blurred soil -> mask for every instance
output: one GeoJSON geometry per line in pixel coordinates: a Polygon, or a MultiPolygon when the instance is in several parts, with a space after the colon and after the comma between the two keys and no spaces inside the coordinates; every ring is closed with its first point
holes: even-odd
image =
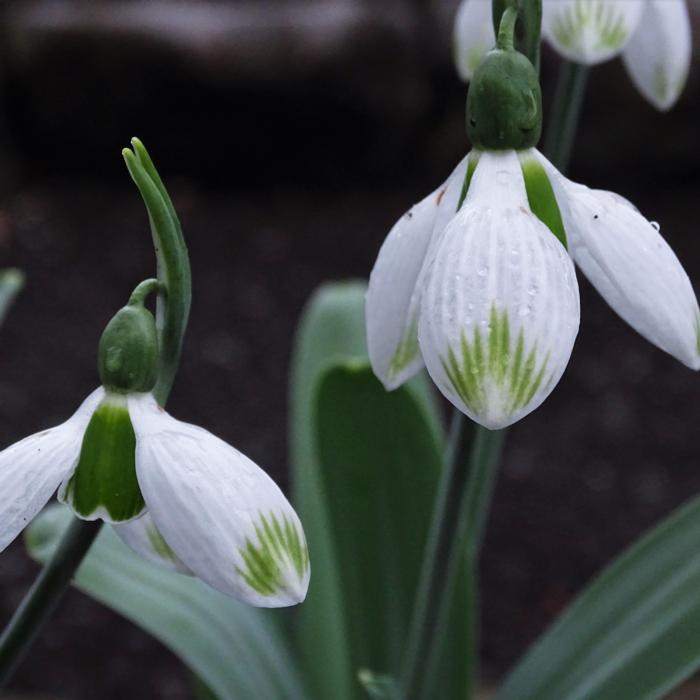
{"type": "MultiPolygon", "coordinates": [[[[0,201],[0,265],[25,269],[29,282],[2,329],[0,347],[0,446],[65,419],[96,384],[95,351],[101,329],[138,281],[154,272],[145,211],[118,158],[133,130],[148,144],[172,193],[189,242],[194,278],[192,319],[170,410],[175,416],[204,426],[236,445],[286,485],[287,374],[294,330],[305,301],[318,283],[351,277],[367,277],[384,236],[400,213],[441,181],[467,148],[461,127],[463,91],[445,65],[434,69],[428,91],[424,78],[401,82],[407,113],[391,111],[394,83],[383,78],[371,93],[383,99],[368,102],[360,80],[346,91],[347,66],[318,80],[265,89],[198,82],[182,67],[187,90],[173,97],[178,82],[166,66],[97,64],[59,47],[5,67],[6,127],[2,137],[14,154],[0,173],[7,185],[0,201]]],[[[483,556],[483,654],[487,676],[498,678],[586,582],[623,547],[700,489],[697,434],[700,412],[698,377],[629,330],[581,278],[582,326],[571,363],[559,387],[539,410],[511,430],[483,556]]],[[[696,79],[676,111],[664,118],[640,101],[617,64],[595,71],[570,174],[576,179],[624,194],[657,222],[699,289],[700,269],[697,205],[699,188],[697,122],[700,94],[696,79]],[[635,120],[620,119],[634,109],[635,120]]],[[[175,657],[147,635],[77,592],[71,592],[17,675],[6,700],[183,700],[190,697],[188,676],[175,657]]],[[[18,541],[0,557],[0,624],[8,618],[37,572],[18,541]]],[[[544,63],[545,79],[554,76],[551,61],[544,63]]],[[[700,690],[691,688],[684,697],[700,698],[700,690]]]]}

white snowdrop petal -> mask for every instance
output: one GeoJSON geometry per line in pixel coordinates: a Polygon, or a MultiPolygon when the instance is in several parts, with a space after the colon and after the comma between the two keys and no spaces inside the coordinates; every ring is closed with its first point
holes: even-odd
{"type": "Polygon", "coordinates": [[[691,30],[687,6],[685,0],[647,0],[638,28],[623,54],[623,60],[633,82],[638,89],[654,106],[663,111],[670,109],[677,100],[685,84],[691,60],[691,30]]]}
{"type": "Polygon", "coordinates": [[[566,58],[582,64],[591,65],[605,61],[621,53],[632,37],[640,21],[645,0],[543,0],[543,34],[554,48],[566,58]]]}
{"type": "Polygon", "coordinates": [[[688,276],[673,251],[660,234],[658,226],[650,222],[624,199],[612,193],[588,188],[571,182],[561,177],[568,199],[567,215],[572,257],[606,301],[619,315],[645,338],[693,369],[700,369],[700,313],[697,300],[688,276]]]}
{"type": "Polygon", "coordinates": [[[79,457],[83,434],[93,412],[104,396],[103,388],[98,388],[84,401],[74,415],[61,425],[32,435],[0,452],[0,492],[2,496],[0,503],[0,552],[9,545],[49,500],[61,482],[74,468],[79,457]]]}
{"type": "Polygon", "coordinates": [[[453,44],[454,58],[457,71],[462,80],[466,82],[471,80],[476,69],[481,62],[485,54],[495,46],[495,36],[492,19],[491,0],[463,0],[458,9],[455,19],[453,35],[453,44]]]}
{"type": "Polygon", "coordinates": [[[145,559],[162,567],[184,574],[191,574],[190,570],[177,556],[165,540],[153,521],[149,513],[146,513],[140,517],[125,523],[112,525],[116,532],[125,544],[145,559]]]}
{"type": "Polygon", "coordinates": [[[512,152],[499,154],[484,153],[474,174],[466,203],[447,228],[441,242],[430,261],[421,306],[419,333],[421,349],[430,375],[447,398],[470,417],[490,429],[503,428],[535,409],[553,389],[567,365],[578,330],[580,313],[577,283],[571,259],[554,235],[530,212],[517,156],[512,152]]]}
{"type": "Polygon", "coordinates": [[[423,365],[417,341],[417,307],[412,296],[436,226],[444,226],[455,212],[468,162],[465,157],[442,186],[408,211],[394,226],[383,243],[370,277],[366,300],[367,341],[370,360],[375,374],[389,390],[396,388],[416,373],[423,365]]]}
{"type": "Polygon", "coordinates": [[[205,430],[176,420],[160,409],[149,394],[129,398],[129,409],[137,439],[136,464],[139,483],[153,522],[177,557],[197,576],[213,587],[250,604],[262,607],[279,607],[297,604],[305,598],[309,579],[308,551],[301,523],[290,504],[272,479],[248,458],[226,443],[205,430]]]}

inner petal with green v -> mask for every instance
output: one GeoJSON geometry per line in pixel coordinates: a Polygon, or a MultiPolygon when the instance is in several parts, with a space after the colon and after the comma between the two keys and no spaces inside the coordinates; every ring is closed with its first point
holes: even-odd
{"type": "Polygon", "coordinates": [[[500,311],[492,304],[488,326],[483,329],[476,325],[471,339],[462,331],[460,345],[456,348],[450,347],[442,363],[453,390],[472,412],[485,418],[493,418],[512,415],[528,405],[546,378],[549,354],[542,358],[535,343],[527,350],[523,328],[513,333],[507,310],[500,311]]]}
{"type": "Polygon", "coordinates": [[[136,439],[127,407],[126,397],[119,394],[108,394],[94,413],[84,435],[78,465],[69,480],[61,490],[60,499],[70,505],[79,517],[91,520],[100,518],[113,523],[124,522],[139,516],[145,511],[145,504],[136,478],[135,459],[136,439]]]}

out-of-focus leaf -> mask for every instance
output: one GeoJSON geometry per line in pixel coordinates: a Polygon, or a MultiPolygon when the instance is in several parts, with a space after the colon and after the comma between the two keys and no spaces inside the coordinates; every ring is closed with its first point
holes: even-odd
{"type": "Polygon", "coordinates": [[[695,498],[647,534],[614,562],[596,579],[544,635],[509,676],[497,696],[497,700],[650,700],[661,698],[700,667],[700,498],[695,498]]]}
{"type": "MultiPolygon", "coordinates": [[[[157,638],[181,658],[184,662],[220,700],[259,700],[263,698],[293,700],[307,700],[309,696],[305,691],[282,635],[269,612],[245,606],[215,591],[197,579],[173,573],[149,563],[132,552],[109,527],[105,526],[77,573],[74,585],[92,597],[128,618],[157,638]]],[[[50,557],[71,517],[69,510],[60,506],[51,506],[31,525],[26,536],[27,547],[32,556],[43,563],[50,557]]]]}
{"type": "MultiPolygon", "coordinates": [[[[309,597],[300,611],[300,644],[316,697],[348,700],[365,696],[356,676],[361,667],[376,669],[378,673],[397,672],[405,642],[440,468],[443,437],[428,381],[421,377],[392,393],[387,393],[369,369],[365,345],[364,316],[364,283],[325,286],[311,300],[301,324],[293,368],[292,395],[292,452],[295,502],[309,538],[312,573],[309,597]]],[[[455,675],[447,673],[447,686],[455,675]]]]}
{"type": "Polygon", "coordinates": [[[8,310],[24,283],[24,275],[21,271],[14,269],[0,270],[0,326],[4,321],[8,310]]]}

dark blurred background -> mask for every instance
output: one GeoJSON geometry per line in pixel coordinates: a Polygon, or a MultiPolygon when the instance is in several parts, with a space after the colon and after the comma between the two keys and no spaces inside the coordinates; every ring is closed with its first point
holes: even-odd
{"type": "MultiPolygon", "coordinates": [[[[287,375],[294,329],[307,296],[323,281],[368,275],[381,242],[397,216],[441,181],[468,148],[462,124],[465,93],[452,68],[450,34],[457,0],[250,0],[238,2],[27,0],[2,4],[0,15],[0,267],[17,266],[26,271],[28,283],[0,333],[0,445],[64,420],[97,382],[95,354],[100,331],[137,282],[154,271],[146,214],[119,155],[134,134],[144,139],[171,190],[188,239],[194,274],[193,314],[181,369],[169,408],[177,417],[203,425],[236,445],[286,484],[287,375]]],[[[572,360],[559,387],[539,410],[512,429],[483,556],[483,653],[487,675],[495,680],[594,573],[640,533],[700,489],[698,377],[629,330],[582,279],[582,327],[572,360]]],[[[573,179],[624,194],[660,225],[697,287],[700,276],[700,244],[698,240],[700,71],[697,50],[687,89],[674,111],[661,116],[636,93],[618,60],[593,69],[570,172],[573,179]]],[[[173,656],[143,632],[73,591],[12,683],[12,698],[178,700],[190,697],[188,675],[173,656]]],[[[6,621],[38,570],[17,542],[0,557],[0,624],[6,621]]],[[[543,71],[546,104],[550,103],[559,60],[545,49],[543,71]]],[[[700,8],[690,1],[696,31],[700,8]]]]}

